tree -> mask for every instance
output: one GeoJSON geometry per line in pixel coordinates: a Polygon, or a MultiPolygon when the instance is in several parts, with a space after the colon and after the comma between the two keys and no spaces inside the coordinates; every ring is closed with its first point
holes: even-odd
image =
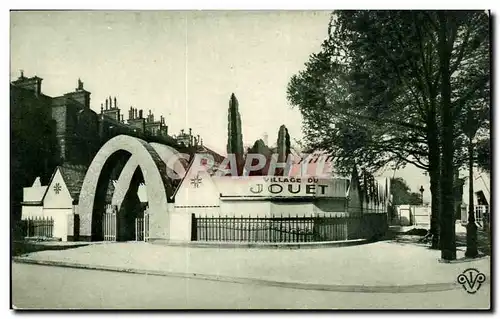
{"type": "MultiPolygon", "coordinates": [[[[352,165],[353,161],[373,172],[390,163],[398,168],[410,163],[431,173],[431,190],[435,211],[438,207],[437,187],[439,178],[439,148],[437,132],[437,115],[435,103],[426,103],[431,104],[426,110],[423,105],[427,100],[425,94],[415,89],[415,83],[423,81],[415,78],[418,59],[418,41],[412,16],[402,12],[340,11],[335,16],[335,26],[330,25],[329,39],[323,44],[323,52],[311,58],[311,62],[315,62],[316,68],[308,68],[307,73],[313,70],[317,74],[319,69],[324,71],[319,78],[326,78],[321,86],[309,96],[319,96],[327,107],[322,109],[315,107],[313,111],[303,112],[303,116],[312,118],[305,124],[314,132],[319,130],[319,134],[310,134],[307,138],[323,146],[329,145],[337,160],[337,166],[352,165]],[[333,123],[321,123],[321,121],[328,122],[328,117],[321,113],[334,114],[336,118],[333,123]],[[401,44],[401,36],[405,37],[404,45],[401,44]],[[317,121],[316,127],[309,124],[317,121]],[[323,90],[322,95],[314,93],[323,90]]],[[[294,98],[295,92],[302,90],[295,83],[309,80],[303,73],[290,82],[289,90],[293,105],[308,105],[294,98]]],[[[435,89],[429,92],[432,102],[437,94],[435,89]]],[[[436,218],[430,224],[436,226],[436,218]]]]}
{"type": "Polygon", "coordinates": [[[241,176],[243,171],[244,166],[243,155],[243,141],[242,136],[241,117],[239,113],[238,106],[238,102],[233,92],[229,100],[228,119],[228,137],[227,150],[228,156],[234,155],[236,159],[237,170],[238,176],[241,176]]]}
{"type": "Polygon", "coordinates": [[[478,166],[481,170],[486,172],[491,175],[491,149],[490,144],[491,142],[489,137],[486,138],[479,141],[478,142],[476,146],[476,161],[478,166]]]}
{"type": "MultiPolygon", "coordinates": [[[[451,74],[473,73],[475,57],[484,56],[485,36],[484,28],[488,26],[487,16],[482,12],[382,11],[337,11],[334,15],[329,26],[329,38],[323,43],[321,52],[312,55],[306,66],[306,70],[291,79],[288,89],[288,95],[292,105],[299,106],[304,118],[306,139],[315,145],[321,146],[335,154],[338,167],[353,161],[374,171],[388,164],[400,167],[408,163],[428,171],[431,181],[432,210],[431,229],[433,236],[432,247],[438,248],[440,207],[450,207],[453,197],[453,171],[462,164],[461,159],[455,156],[456,128],[456,117],[464,102],[473,99],[476,92],[484,89],[487,84],[483,76],[473,76],[469,82],[452,81],[451,74]],[[454,23],[440,23],[443,16],[445,21],[450,20],[454,23]],[[446,201],[440,204],[441,197],[446,201]]],[[[445,240],[449,242],[454,240],[449,230],[452,225],[447,211],[442,221],[446,226],[445,240]]],[[[443,252],[454,250],[452,246],[441,249],[446,258],[454,258],[453,254],[443,252]]]]}
{"type": "Polygon", "coordinates": [[[409,187],[404,179],[400,177],[395,178],[391,178],[391,194],[393,198],[392,202],[394,206],[401,205],[421,205],[422,203],[421,195],[418,193],[411,192],[409,187]]]}
{"type": "Polygon", "coordinates": [[[400,177],[396,178],[391,178],[391,182],[390,183],[391,187],[390,192],[392,196],[392,203],[397,206],[398,205],[403,205],[408,204],[408,202],[410,191],[410,187],[409,187],[404,179],[400,177]]]}
{"type": "MultiPolygon", "coordinates": [[[[262,155],[266,158],[266,162],[264,167],[261,169],[249,172],[249,176],[263,176],[268,174],[269,165],[272,152],[262,139],[260,139],[255,141],[252,147],[248,149],[247,155],[248,157],[248,154],[258,154],[262,155]]],[[[255,167],[258,163],[257,159],[253,159],[251,165],[255,167]]]]}
{"type": "MultiPolygon", "coordinates": [[[[455,238],[454,211],[449,209],[454,202],[453,189],[453,173],[454,165],[453,161],[456,136],[456,128],[460,122],[457,117],[467,103],[479,103],[483,94],[489,91],[489,50],[488,32],[489,24],[486,14],[478,12],[450,12],[438,11],[435,23],[438,35],[439,72],[441,77],[440,91],[442,159],[442,171],[441,182],[442,204],[440,223],[442,231],[441,250],[441,257],[446,260],[455,259],[456,255],[455,238]],[[454,92],[453,85],[457,83],[466,84],[467,89],[454,100],[452,96],[454,92]],[[457,39],[461,39],[457,57],[453,60],[453,52],[457,39]]],[[[473,160],[472,147],[472,142],[469,142],[469,168],[472,175],[472,168],[470,164],[473,160]]],[[[466,134],[470,136],[473,125],[469,124],[466,134]]],[[[469,110],[468,122],[472,122],[473,115],[469,110]]],[[[455,87],[455,93],[459,89],[455,87]]]]}
{"type": "Polygon", "coordinates": [[[50,106],[43,96],[36,96],[31,92],[11,87],[10,113],[11,145],[11,150],[10,154],[11,166],[10,192],[11,196],[12,219],[13,223],[21,218],[20,204],[23,199],[23,187],[31,186],[36,177],[40,177],[42,184],[47,184],[56,166],[61,163],[59,146],[57,142],[56,133],[56,122],[52,119],[50,106]]]}
{"type": "MultiPolygon", "coordinates": [[[[289,155],[291,154],[290,145],[290,136],[287,129],[285,125],[281,125],[279,129],[277,141],[277,163],[286,163],[289,155]]],[[[279,168],[276,173],[277,176],[282,176],[288,172],[288,167],[284,169],[283,168],[279,168]]]]}

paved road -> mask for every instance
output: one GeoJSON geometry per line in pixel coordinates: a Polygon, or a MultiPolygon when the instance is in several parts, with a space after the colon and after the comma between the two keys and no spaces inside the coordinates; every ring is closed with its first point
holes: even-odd
{"type": "Polygon", "coordinates": [[[343,309],[363,309],[384,308],[411,309],[449,308],[488,308],[490,285],[484,286],[473,296],[461,290],[429,293],[402,293],[398,294],[378,293],[344,293],[294,289],[253,285],[236,284],[194,279],[175,278],[100,271],[12,263],[12,295],[13,305],[18,308],[37,308],[132,309],[343,309]]]}

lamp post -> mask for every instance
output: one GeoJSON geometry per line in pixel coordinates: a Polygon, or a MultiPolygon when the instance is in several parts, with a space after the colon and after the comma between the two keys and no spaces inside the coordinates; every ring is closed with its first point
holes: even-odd
{"type": "Polygon", "coordinates": [[[468,221],[466,228],[466,244],[467,248],[465,253],[465,257],[470,258],[475,258],[479,255],[477,239],[477,227],[475,218],[474,203],[474,179],[473,175],[474,159],[474,147],[473,140],[480,124],[480,119],[474,117],[474,113],[471,106],[468,107],[467,118],[465,129],[468,139],[468,159],[469,181],[469,192],[468,221]]]}
{"type": "Polygon", "coordinates": [[[422,185],[421,186],[419,190],[421,194],[421,203],[423,207],[423,195],[424,189],[422,185]]]}

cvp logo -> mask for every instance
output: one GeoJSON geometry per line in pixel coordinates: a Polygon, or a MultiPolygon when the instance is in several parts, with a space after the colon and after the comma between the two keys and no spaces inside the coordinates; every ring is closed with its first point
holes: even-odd
{"type": "Polygon", "coordinates": [[[477,269],[471,268],[465,270],[462,274],[460,274],[457,278],[458,283],[462,285],[463,287],[468,293],[473,294],[477,292],[480,288],[482,283],[484,283],[486,279],[486,276],[482,273],[480,273],[477,269]]]}

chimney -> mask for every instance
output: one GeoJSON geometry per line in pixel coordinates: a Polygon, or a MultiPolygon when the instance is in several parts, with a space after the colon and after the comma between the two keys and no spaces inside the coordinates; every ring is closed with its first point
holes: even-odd
{"type": "Polygon", "coordinates": [[[103,103],[101,103],[101,115],[103,112],[103,103]]]}
{"type": "Polygon", "coordinates": [[[139,118],[142,119],[143,117],[143,110],[141,110],[143,109],[139,110],[139,118]]]}
{"type": "Polygon", "coordinates": [[[108,110],[108,99],[106,99],[105,104],[105,109],[108,110]]]}
{"type": "Polygon", "coordinates": [[[90,95],[91,93],[85,90],[83,86],[83,82],[79,79],[78,80],[77,87],[74,92],[70,92],[63,95],[77,102],[83,106],[83,108],[89,109],[90,107],[90,95]]]}
{"type": "Polygon", "coordinates": [[[124,123],[124,115],[121,115],[121,122],[124,123]]]}
{"type": "Polygon", "coordinates": [[[33,78],[28,78],[24,76],[24,72],[25,71],[21,70],[21,76],[15,81],[12,83],[15,85],[34,92],[36,96],[42,95],[41,94],[41,83],[43,79],[36,76],[32,77],[33,78]]]}
{"type": "Polygon", "coordinates": [[[78,82],[78,84],[76,90],[77,91],[82,91],[84,90],[83,85],[83,83],[79,77],[78,82]]]}
{"type": "Polygon", "coordinates": [[[134,119],[138,118],[137,117],[137,110],[138,109],[134,108],[134,119]]]}
{"type": "Polygon", "coordinates": [[[115,95],[114,100],[114,107],[117,108],[117,100],[115,95]]]}

